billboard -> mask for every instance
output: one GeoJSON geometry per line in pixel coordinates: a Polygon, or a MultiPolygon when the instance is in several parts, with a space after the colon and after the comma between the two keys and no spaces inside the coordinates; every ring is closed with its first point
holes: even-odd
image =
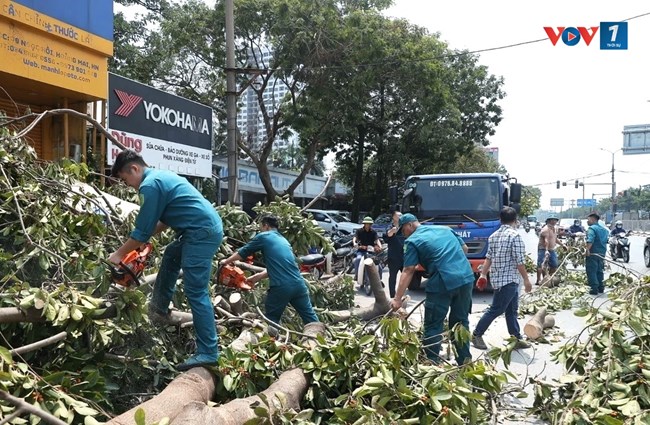
{"type": "Polygon", "coordinates": [[[492,158],[496,161],[498,162],[499,160],[499,148],[497,147],[484,147],[484,151],[492,158]]]}
{"type": "Polygon", "coordinates": [[[624,155],[643,154],[650,153],[650,124],[644,125],[630,125],[624,126],[623,133],[624,137],[624,141],[622,150],[624,155]]]}
{"type": "Polygon", "coordinates": [[[105,0],[47,1],[20,1],[0,0],[0,71],[59,87],[100,99],[105,99],[107,92],[107,58],[112,55],[112,1],[105,0]],[[81,10],[86,10],[85,16],[70,19],[88,29],[78,27],[71,23],[46,14],[40,9],[44,9],[65,19],[81,10]],[[51,9],[55,3],[61,6],[66,3],[65,14],[51,9]],[[24,4],[34,6],[28,8],[24,4]],[[101,25],[94,22],[101,21],[101,25]]]}
{"type": "MultiPolygon", "coordinates": [[[[123,144],[141,154],[148,165],[155,168],[168,170],[187,176],[212,177],[212,108],[111,73],[109,73],[108,120],[108,131],[123,144]]],[[[107,153],[107,161],[110,166],[121,150],[109,142],[107,153]]]]}

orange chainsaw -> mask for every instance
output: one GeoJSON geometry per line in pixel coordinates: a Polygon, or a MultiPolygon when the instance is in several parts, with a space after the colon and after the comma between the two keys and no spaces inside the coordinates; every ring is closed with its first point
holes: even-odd
{"type": "Polygon", "coordinates": [[[106,261],[111,273],[111,279],[113,283],[128,288],[140,285],[140,277],[148,263],[149,258],[153,249],[151,243],[146,243],[134,250],[133,250],[126,255],[124,257],[117,266],[106,261]]]}
{"type": "Polygon", "coordinates": [[[222,285],[236,289],[241,290],[249,291],[253,288],[249,282],[247,282],[247,277],[241,268],[230,264],[218,267],[220,268],[217,273],[218,281],[222,285]]]}

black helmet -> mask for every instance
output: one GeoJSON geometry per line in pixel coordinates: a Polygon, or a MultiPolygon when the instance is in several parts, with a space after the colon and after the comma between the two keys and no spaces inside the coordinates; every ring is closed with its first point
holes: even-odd
{"type": "Polygon", "coordinates": [[[574,225],[576,225],[576,226],[581,224],[581,221],[579,219],[575,219],[574,221],[574,225]]]}

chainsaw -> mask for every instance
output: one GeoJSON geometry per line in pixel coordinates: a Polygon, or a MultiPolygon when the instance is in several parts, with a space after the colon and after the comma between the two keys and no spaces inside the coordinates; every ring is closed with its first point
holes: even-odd
{"type": "Polygon", "coordinates": [[[247,281],[247,277],[241,268],[230,264],[220,266],[217,273],[218,282],[224,286],[229,287],[240,290],[249,291],[254,287],[247,281]]]}
{"type": "Polygon", "coordinates": [[[111,263],[104,261],[108,266],[111,273],[111,279],[113,283],[128,288],[140,285],[140,278],[147,264],[153,248],[150,243],[146,243],[125,255],[124,257],[117,266],[111,263]]]}

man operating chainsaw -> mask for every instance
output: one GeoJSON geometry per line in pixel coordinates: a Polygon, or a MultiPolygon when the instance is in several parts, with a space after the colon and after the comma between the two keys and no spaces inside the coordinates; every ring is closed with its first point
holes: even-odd
{"type": "Polygon", "coordinates": [[[274,322],[279,324],[287,304],[291,304],[302,318],[304,324],[318,321],[310,300],[309,292],[304,279],[301,275],[290,244],[278,231],[278,221],[276,217],[269,215],[261,217],[260,232],[237,252],[221,262],[222,267],[236,261],[240,261],[258,251],[262,252],[267,270],[249,277],[247,281],[253,284],[264,278],[269,277],[270,281],[265,303],[266,316],[274,322]]]}
{"type": "Polygon", "coordinates": [[[134,229],[125,243],[108,258],[111,263],[119,264],[125,255],[149,240],[151,236],[156,235],[170,227],[176,232],[176,238],[165,250],[148,308],[151,321],[160,324],[174,324],[169,309],[179,274],[183,269],[184,290],[192,311],[197,347],[196,353],[176,368],[181,371],[200,366],[216,365],[219,355],[217,344],[218,340],[213,309],[209,296],[209,285],[213,257],[220,245],[223,237],[223,228],[221,218],[209,202],[184,178],[172,172],[148,168],[142,157],[133,150],[124,150],[116,158],[111,173],[139,192],[141,206],[134,229]]]}

